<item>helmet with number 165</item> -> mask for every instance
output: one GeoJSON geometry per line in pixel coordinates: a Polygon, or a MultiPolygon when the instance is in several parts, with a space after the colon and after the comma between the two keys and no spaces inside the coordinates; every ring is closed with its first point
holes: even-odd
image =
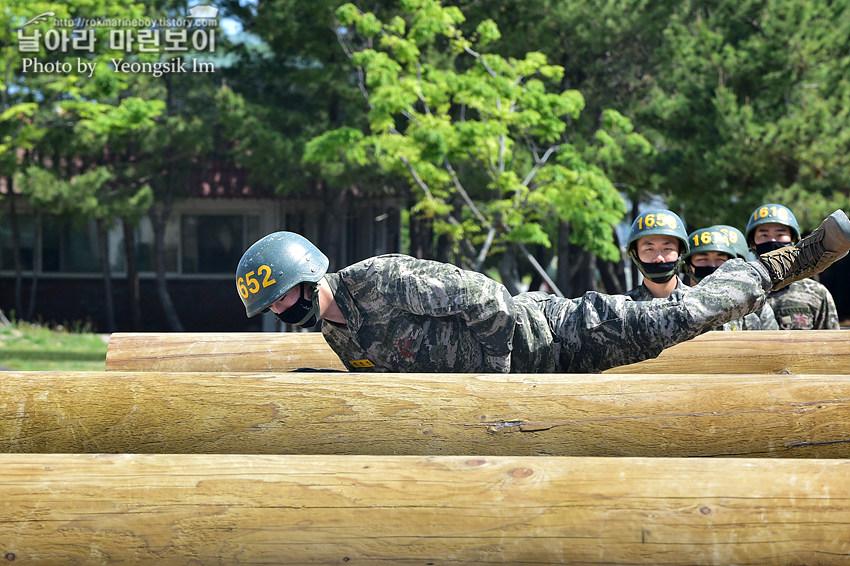
{"type": "Polygon", "coordinates": [[[656,209],[645,212],[637,217],[632,224],[628,238],[627,248],[630,252],[634,253],[633,244],[641,237],[656,235],[667,235],[677,238],[680,242],[680,254],[684,255],[688,250],[688,236],[684,224],[678,215],[669,210],[663,209],[656,209]]]}
{"type": "Polygon", "coordinates": [[[748,244],[753,245],[753,233],[756,228],[764,224],[773,223],[783,225],[789,227],[792,233],[792,242],[797,242],[800,238],[800,229],[795,216],[788,208],[782,205],[773,203],[769,203],[758,207],[750,214],[746,230],[746,236],[748,244]]]}
{"type": "Polygon", "coordinates": [[[303,236],[292,232],[280,231],[265,236],[249,247],[240,260],[236,272],[236,288],[245,307],[247,316],[252,317],[265,311],[290,289],[301,283],[316,283],[326,274],[330,261],[319,249],[303,236]]]}

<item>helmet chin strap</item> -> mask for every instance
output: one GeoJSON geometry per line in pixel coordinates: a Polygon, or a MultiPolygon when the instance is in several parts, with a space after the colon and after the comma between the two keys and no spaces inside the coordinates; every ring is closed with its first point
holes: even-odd
{"type": "Polygon", "coordinates": [[[297,325],[303,327],[310,327],[315,325],[318,321],[318,315],[320,310],[318,296],[318,287],[316,284],[301,282],[299,286],[298,298],[295,303],[286,310],[277,314],[277,318],[285,323],[297,325]],[[310,285],[309,289],[310,295],[309,299],[304,297],[304,285],[310,285]],[[299,317],[297,320],[293,317],[299,317]]]}
{"type": "Polygon", "coordinates": [[[646,268],[647,265],[654,265],[645,263],[638,258],[636,253],[633,249],[628,251],[630,256],[633,259],[639,270],[646,279],[655,283],[665,283],[672,279],[676,272],[678,271],[682,261],[681,256],[674,262],[668,262],[673,264],[671,269],[661,272],[649,272],[646,268]]]}
{"type": "MultiPolygon", "coordinates": [[[[311,299],[312,306],[303,319],[295,324],[299,326],[303,325],[309,321],[314,317],[318,318],[320,307],[318,297],[318,284],[314,284],[312,287],[310,301],[311,299]]],[[[301,294],[303,297],[303,287],[304,283],[301,283],[302,287],[301,290],[301,294]]],[[[314,323],[309,326],[315,325],[315,321],[314,323]]]]}

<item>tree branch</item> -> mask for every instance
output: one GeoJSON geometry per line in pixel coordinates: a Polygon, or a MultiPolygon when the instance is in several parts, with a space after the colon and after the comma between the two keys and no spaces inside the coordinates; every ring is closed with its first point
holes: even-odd
{"type": "Polygon", "coordinates": [[[527,249],[522,243],[518,243],[518,247],[523,253],[535,269],[541,276],[556,296],[560,297],[564,297],[564,295],[537,260],[527,249]]]}

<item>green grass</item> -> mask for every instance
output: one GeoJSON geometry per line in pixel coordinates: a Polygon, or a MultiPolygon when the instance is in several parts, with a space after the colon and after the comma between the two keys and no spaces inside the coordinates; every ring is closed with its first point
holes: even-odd
{"type": "Polygon", "coordinates": [[[5,369],[31,371],[36,370],[104,370],[107,344],[98,334],[79,332],[71,332],[63,328],[53,328],[21,322],[16,322],[8,326],[0,326],[0,367],[5,369]]]}

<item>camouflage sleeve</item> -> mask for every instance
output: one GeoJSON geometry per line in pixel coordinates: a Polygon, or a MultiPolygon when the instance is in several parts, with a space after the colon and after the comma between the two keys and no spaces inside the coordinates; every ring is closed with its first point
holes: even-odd
{"type": "Polygon", "coordinates": [[[824,286],[821,306],[818,310],[816,319],[814,320],[813,329],[819,329],[840,330],[840,325],[836,307],[831,294],[824,286]]]}
{"type": "Polygon", "coordinates": [[[463,270],[453,265],[424,260],[413,260],[399,263],[397,276],[392,278],[397,288],[385,294],[389,298],[394,298],[396,307],[421,316],[440,317],[454,316],[464,321],[480,343],[484,354],[485,370],[495,372],[506,372],[510,370],[510,355],[516,317],[511,296],[503,285],[479,273],[463,270]]]}
{"type": "Polygon", "coordinates": [[[759,317],[760,321],[760,330],[779,330],[779,326],[775,316],[775,312],[769,303],[766,302],[762,308],[756,313],[759,317]]]}

